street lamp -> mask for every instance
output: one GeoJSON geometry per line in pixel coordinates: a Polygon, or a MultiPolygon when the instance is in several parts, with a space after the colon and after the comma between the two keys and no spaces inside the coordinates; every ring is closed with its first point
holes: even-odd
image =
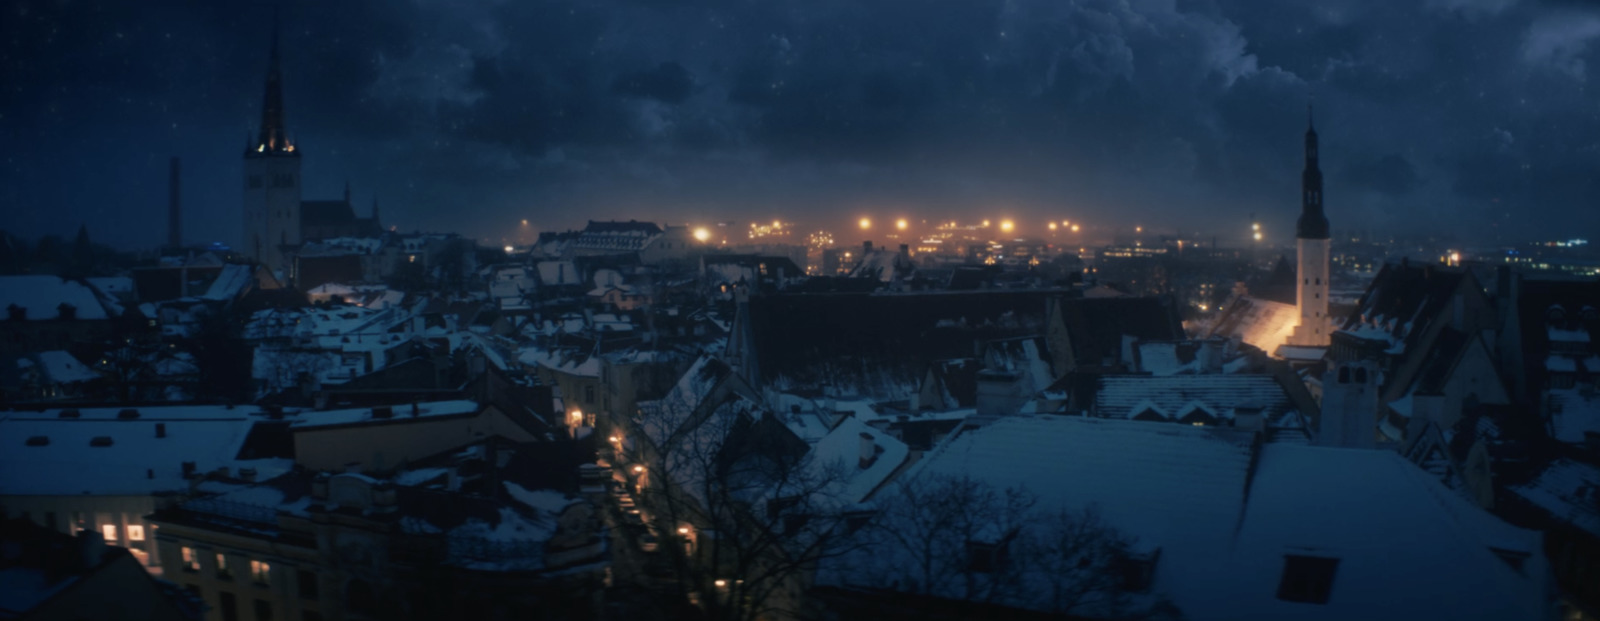
{"type": "Polygon", "coordinates": [[[701,242],[707,242],[710,238],[710,233],[706,228],[702,227],[694,230],[693,235],[695,239],[701,242]]]}
{"type": "Polygon", "coordinates": [[[872,224],[870,218],[863,217],[859,220],[858,224],[860,229],[865,230],[870,229],[872,224]]]}

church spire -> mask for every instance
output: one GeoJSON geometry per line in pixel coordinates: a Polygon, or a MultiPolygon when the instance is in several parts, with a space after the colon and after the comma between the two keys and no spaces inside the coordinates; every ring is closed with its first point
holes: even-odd
{"type": "Polygon", "coordinates": [[[1311,104],[1308,104],[1308,128],[1305,135],[1305,166],[1302,176],[1302,212],[1297,223],[1297,237],[1304,239],[1329,239],[1329,224],[1323,210],[1322,193],[1322,177],[1318,161],[1318,137],[1314,127],[1311,104]]]}
{"type": "Polygon", "coordinates": [[[265,82],[261,124],[259,130],[259,136],[249,151],[255,155],[276,154],[293,154],[296,148],[289,141],[284,121],[284,110],[281,84],[278,19],[275,12],[269,66],[265,82]]]}

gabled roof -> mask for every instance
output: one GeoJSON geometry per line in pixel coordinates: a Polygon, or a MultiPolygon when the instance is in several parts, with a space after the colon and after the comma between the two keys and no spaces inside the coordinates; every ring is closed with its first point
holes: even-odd
{"type": "Polygon", "coordinates": [[[301,226],[334,226],[351,224],[357,219],[353,208],[348,201],[341,200],[312,200],[302,201],[301,208],[301,226]]]}
{"type": "Polygon", "coordinates": [[[1228,570],[1207,572],[1209,597],[1177,602],[1191,618],[1270,619],[1434,618],[1486,620],[1537,617],[1545,604],[1540,569],[1520,572],[1496,552],[1523,557],[1525,567],[1537,568],[1544,564],[1539,533],[1510,526],[1439,484],[1437,480],[1392,451],[1281,445],[1267,445],[1261,450],[1245,514],[1236,534],[1228,570]],[[1294,603],[1273,597],[1285,573],[1286,554],[1338,559],[1327,603],[1320,604],[1294,603]]]}
{"type": "MultiPolygon", "coordinates": [[[[1185,335],[1180,319],[1169,299],[1158,297],[1121,297],[1117,298],[1061,298],[1059,309],[1061,318],[1071,340],[1074,358],[1078,366],[1095,366],[1108,357],[1120,359],[1125,334],[1141,341],[1168,341],[1182,339],[1185,335]]],[[[1133,360],[1123,360],[1130,365],[1133,360]]]]}
{"type": "MultiPolygon", "coordinates": [[[[60,319],[60,307],[64,304],[74,307],[76,318],[80,320],[102,320],[108,318],[106,310],[92,289],[80,282],[47,275],[14,275],[0,277],[0,312],[8,312],[12,306],[25,310],[27,321],[60,319]]],[[[4,320],[10,315],[0,315],[0,320],[4,320]]]]}
{"type": "Polygon", "coordinates": [[[1396,353],[1410,350],[1428,331],[1428,327],[1462,287],[1464,281],[1476,282],[1469,271],[1426,265],[1419,266],[1403,263],[1385,263],[1357,304],[1357,311],[1340,321],[1338,330],[1369,338],[1372,327],[1384,330],[1396,353]]]}
{"type": "MultiPolygon", "coordinates": [[[[229,408],[225,406],[172,406],[127,408],[75,408],[76,417],[63,418],[60,411],[0,413],[0,495],[140,495],[183,489],[186,485],[182,464],[193,461],[198,472],[208,472],[222,466],[252,465],[257,462],[235,462],[246,437],[257,420],[254,408],[229,408]],[[137,418],[122,414],[125,410],[138,411],[137,418]]],[[[287,470],[288,459],[271,462],[287,470]]]]}
{"type": "Polygon", "coordinates": [[[1153,404],[1169,418],[1179,419],[1193,406],[1202,406],[1212,417],[1231,418],[1234,409],[1242,407],[1260,407],[1269,420],[1278,420],[1289,411],[1297,409],[1283,385],[1273,375],[1231,374],[1227,375],[1174,375],[1170,376],[1110,375],[1100,376],[1095,402],[1095,414],[1101,417],[1131,419],[1142,411],[1140,404],[1153,404]]]}
{"type": "Polygon", "coordinates": [[[1227,302],[1222,314],[1213,325],[1208,335],[1212,337],[1238,338],[1243,342],[1269,353],[1275,352],[1285,343],[1299,321],[1299,309],[1293,305],[1245,296],[1236,296],[1227,302]]]}

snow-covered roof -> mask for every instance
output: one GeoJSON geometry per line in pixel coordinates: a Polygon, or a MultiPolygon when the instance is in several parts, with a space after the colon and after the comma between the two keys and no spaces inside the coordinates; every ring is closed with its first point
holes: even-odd
{"type": "Polygon", "coordinates": [[[834,496],[834,500],[849,505],[863,501],[907,460],[910,451],[907,445],[889,435],[854,418],[847,418],[812,446],[811,466],[830,479],[838,481],[827,493],[834,496]],[[864,434],[870,437],[876,450],[870,464],[864,469],[860,464],[864,434]]]}
{"type": "Polygon", "coordinates": [[[1221,318],[1212,336],[1239,337],[1244,342],[1267,352],[1273,352],[1286,342],[1299,320],[1299,310],[1293,305],[1257,298],[1241,297],[1229,302],[1225,315],[1221,318]]]}
{"type": "Polygon", "coordinates": [[[1600,433],[1600,392],[1592,388],[1571,388],[1567,389],[1550,389],[1547,394],[1547,402],[1550,414],[1551,435],[1558,441],[1568,443],[1582,443],[1586,441],[1585,433],[1600,433]]]}
{"type": "Polygon", "coordinates": [[[1195,586],[1176,602],[1191,619],[1344,619],[1367,618],[1505,619],[1537,617],[1543,603],[1542,585],[1535,578],[1542,563],[1539,533],[1510,526],[1445,488],[1439,481],[1392,451],[1281,445],[1264,446],[1229,559],[1185,578],[1195,586]],[[1284,575],[1286,554],[1338,559],[1328,601],[1324,605],[1283,601],[1274,596],[1284,575]],[[1495,554],[1494,549],[1528,556],[1529,575],[1524,575],[1495,554]]]}
{"type": "Polygon", "coordinates": [[[211,284],[207,291],[200,297],[207,300],[220,301],[229,300],[238,297],[249,285],[254,276],[253,268],[249,265],[235,264],[224,265],[218,276],[211,284]]]}
{"type": "Polygon", "coordinates": [[[598,378],[601,373],[602,359],[598,356],[582,356],[563,351],[532,348],[520,350],[517,360],[523,364],[538,367],[573,376],[598,378]]]}
{"type": "Polygon", "coordinates": [[[1555,518],[1581,529],[1593,536],[1600,536],[1600,469],[1592,465],[1562,459],[1553,463],[1536,478],[1528,483],[1514,487],[1512,493],[1533,505],[1542,509],[1555,518]]]}
{"type": "Polygon", "coordinates": [[[290,464],[268,460],[240,461],[235,459],[255,420],[249,413],[255,410],[222,406],[137,407],[138,418],[121,419],[118,414],[127,408],[78,408],[78,418],[62,418],[60,410],[0,413],[0,495],[142,495],[185,488],[182,462],[194,462],[198,472],[207,472],[223,466],[257,465],[258,469],[287,469],[290,464]],[[166,437],[157,437],[159,424],[166,437]]]}
{"type": "Polygon", "coordinates": [[[699,408],[702,401],[728,373],[727,366],[714,358],[703,355],[690,367],[661,399],[638,403],[640,414],[644,421],[643,427],[653,443],[660,447],[689,420],[690,415],[699,408]]]}
{"type": "Polygon", "coordinates": [[[562,285],[576,285],[583,284],[578,271],[572,261],[542,261],[537,264],[537,268],[540,282],[547,286],[562,285]]]}
{"type": "Polygon", "coordinates": [[[1282,385],[1270,375],[1232,374],[1227,375],[1179,375],[1165,376],[1105,375],[1098,379],[1100,386],[1095,399],[1096,415],[1109,418],[1133,418],[1153,403],[1157,412],[1173,419],[1181,418],[1184,406],[1199,402],[1214,417],[1231,418],[1234,410],[1243,407],[1263,407],[1263,413],[1275,421],[1295,406],[1282,385]]]}
{"type": "Polygon", "coordinates": [[[395,406],[390,409],[391,416],[385,418],[375,416],[374,408],[363,408],[310,412],[303,413],[292,425],[295,429],[303,429],[376,422],[406,421],[412,419],[470,414],[478,411],[479,405],[474,401],[457,400],[419,403],[414,406],[395,406]]]}
{"type": "Polygon", "coordinates": [[[27,320],[54,320],[60,317],[60,305],[66,304],[76,308],[76,318],[80,320],[103,320],[109,318],[94,291],[82,283],[47,275],[0,276],[0,310],[15,306],[25,310],[27,320]]]}
{"type": "MultiPolygon", "coordinates": [[[[1226,430],[1066,416],[1012,416],[960,433],[933,450],[902,477],[964,476],[1000,488],[1022,488],[1037,496],[1039,510],[1096,508],[1105,522],[1132,540],[1134,549],[1157,551],[1152,594],[1167,596],[1189,619],[1522,618],[1541,610],[1544,595],[1539,534],[1509,526],[1456,495],[1394,452],[1271,444],[1253,450],[1249,435],[1226,430]],[[1278,599],[1290,555],[1338,559],[1329,600],[1319,605],[1278,599]],[[1527,576],[1497,553],[1527,559],[1527,576]]],[[[1010,604],[1029,608],[1048,605],[1026,599],[1049,597],[1036,592],[1010,604]]]]}
{"type": "Polygon", "coordinates": [[[68,352],[59,350],[39,352],[37,358],[47,377],[53,382],[63,384],[88,381],[99,379],[101,376],[85,365],[68,352]]]}

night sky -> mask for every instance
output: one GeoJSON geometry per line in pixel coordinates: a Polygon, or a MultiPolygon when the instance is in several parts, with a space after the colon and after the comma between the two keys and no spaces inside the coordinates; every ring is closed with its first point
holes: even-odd
{"type": "MultiPolygon", "coordinates": [[[[1047,219],[1211,233],[1244,230],[1252,212],[1286,241],[1296,214],[1307,101],[1314,99],[1332,227],[1444,232],[1486,238],[1588,235],[1600,222],[1600,99],[1586,87],[1600,65],[1600,10],[1590,3],[1501,0],[1333,1],[866,0],[288,1],[280,3],[287,127],[304,155],[306,198],[335,198],[348,179],[361,212],[380,199],[385,222],[406,230],[453,230],[495,244],[524,217],[543,230],[580,227],[587,218],[686,221],[785,219],[849,234],[856,218],[1015,217],[1022,232],[1047,219]]],[[[271,2],[6,0],[0,23],[0,228],[18,235],[70,234],[86,222],[93,239],[127,249],[156,246],[164,237],[168,157],[183,157],[186,242],[235,241],[239,233],[242,149],[259,116],[274,10],[271,2]]]]}

